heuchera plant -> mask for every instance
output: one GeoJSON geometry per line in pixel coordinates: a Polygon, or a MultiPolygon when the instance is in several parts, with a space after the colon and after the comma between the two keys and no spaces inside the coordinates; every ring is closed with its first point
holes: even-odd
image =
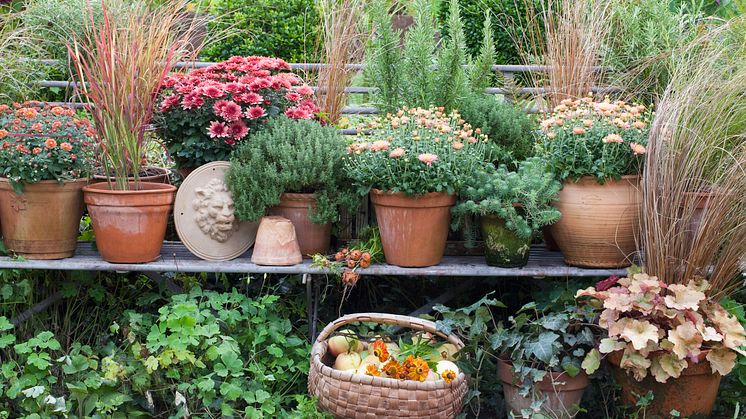
{"type": "Polygon", "coordinates": [[[569,179],[576,181],[585,176],[593,176],[601,184],[610,179],[619,179],[623,176],[639,173],[646,149],[651,114],[644,105],[630,105],[622,101],[610,102],[608,98],[598,102],[589,97],[578,100],[565,99],[542,121],[537,147],[538,155],[543,157],[562,181],[569,179]]]}
{"type": "Polygon", "coordinates": [[[47,180],[66,181],[85,177],[90,173],[93,144],[90,139],[95,133],[88,119],[76,117],[73,108],[57,106],[43,106],[37,102],[27,102],[23,104],[0,105],[0,176],[7,178],[19,194],[22,190],[22,185],[47,180]]]}
{"type": "Polygon", "coordinates": [[[300,77],[290,71],[290,65],[281,59],[253,56],[249,57],[233,57],[228,60],[205,68],[194,70],[186,74],[178,73],[168,77],[160,93],[157,126],[170,154],[179,167],[196,167],[211,161],[227,160],[232,150],[266,122],[267,118],[282,114],[293,119],[313,119],[320,110],[312,99],[313,89],[304,83],[300,77]]]}
{"type": "Polygon", "coordinates": [[[422,195],[432,192],[457,193],[468,178],[480,168],[486,156],[488,138],[464,122],[457,112],[447,114],[440,108],[425,109],[404,107],[395,114],[389,114],[385,117],[358,128],[362,138],[352,143],[348,149],[349,154],[345,165],[349,176],[362,195],[367,194],[373,187],[384,191],[401,192],[411,196],[422,195]]]}
{"type": "Polygon", "coordinates": [[[736,317],[727,312],[721,305],[707,297],[708,282],[703,279],[686,284],[666,284],[654,277],[641,272],[621,279],[613,277],[589,288],[577,291],[576,298],[591,297],[589,303],[600,308],[599,325],[608,331],[608,336],[600,341],[599,352],[606,354],[623,350],[620,366],[640,381],[650,374],[659,382],[664,383],[670,378],[677,378],[690,363],[697,363],[707,359],[713,371],[725,376],[734,368],[737,353],[745,354],[746,332],[736,317]]]}

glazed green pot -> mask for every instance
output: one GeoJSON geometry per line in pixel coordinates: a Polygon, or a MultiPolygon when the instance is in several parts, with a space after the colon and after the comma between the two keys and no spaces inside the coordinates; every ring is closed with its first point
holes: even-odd
{"type": "Polygon", "coordinates": [[[487,265],[508,268],[525,266],[528,262],[531,239],[530,237],[525,239],[520,237],[514,232],[506,227],[503,219],[493,215],[481,216],[480,223],[484,245],[486,261],[487,265]]]}

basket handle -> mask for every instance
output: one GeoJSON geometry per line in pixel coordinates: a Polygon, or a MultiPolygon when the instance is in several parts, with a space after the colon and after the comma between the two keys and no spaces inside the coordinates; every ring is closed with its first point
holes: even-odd
{"type": "Polygon", "coordinates": [[[408,316],[380,313],[356,313],[343,316],[330,323],[321,331],[316,340],[318,342],[322,342],[329,338],[333,332],[346,325],[353,323],[367,322],[384,324],[395,325],[419,331],[428,332],[440,336],[456,346],[460,351],[464,346],[463,342],[455,335],[447,335],[437,330],[436,324],[432,321],[408,316]]]}

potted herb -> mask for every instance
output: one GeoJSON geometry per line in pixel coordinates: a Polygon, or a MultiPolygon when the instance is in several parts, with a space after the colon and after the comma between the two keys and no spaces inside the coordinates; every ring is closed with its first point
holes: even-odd
{"type": "Polygon", "coordinates": [[[479,215],[482,235],[485,245],[485,253],[487,264],[491,266],[510,267],[525,266],[528,261],[531,240],[535,232],[543,226],[552,224],[560,218],[560,212],[549,203],[556,199],[561,185],[547,169],[543,162],[537,158],[531,158],[520,163],[517,172],[510,172],[504,164],[495,169],[493,165],[486,165],[484,170],[476,172],[462,192],[462,201],[452,209],[457,228],[468,216],[479,215]]]}
{"type": "Polygon", "coordinates": [[[599,325],[608,332],[600,342],[599,349],[611,363],[617,383],[622,386],[622,398],[625,403],[635,405],[636,397],[652,391],[655,396],[645,412],[651,416],[668,417],[674,409],[683,417],[708,417],[712,410],[721,378],[732,370],[738,353],[745,354],[746,332],[736,317],[729,313],[716,301],[706,296],[711,285],[704,279],[693,280],[686,284],[667,284],[645,273],[637,273],[624,278],[613,277],[590,288],[578,291],[577,298],[589,299],[588,304],[599,312],[599,325]]]}
{"type": "Polygon", "coordinates": [[[587,97],[580,100],[565,99],[541,123],[542,130],[539,136],[538,155],[545,159],[563,184],[556,206],[564,216],[549,229],[564,255],[566,263],[574,266],[608,268],[629,266],[636,249],[635,238],[638,232],[642,199],[639,175],[646,149],[649,126],[649,115],[643,105],[631,105],[621,101],[611,102],[607,99],[599,102],[587,97]]]}
{"type": "Polygon", "coordinates": [[[346,171],[361,195],[370,194],[375,210],[387,263],[400,266],[419,267],[435,265],[439,263],[444,253],[450,221],[450,208],[456,203],[456,194],[484,162],[487,138],[461,122],[458,113],[445,114],[441,109],[403,108],[395,114],[369,124],[364,131],[365,137],[349,145],[349,156],[346,160],[346,171]]]}
{"type": "Polygon", "coordinates": [[[195,47],[190,43],[196,24],[184,25],[180,2],[171,2],[152,9],[140,3],[127,10],[126,16],[114,19],[104,5],[102,24],[91,24],[91,32],[83,39],[74,38],[69,50],[79,91],[87,101],[95,123],[99,162],[105,173],[114,176],[103,183],[92,184],[84,188],[84,197],[92,222],[98,249],[103,259],[115,263],[143,263],[158,259],[165,234],[168,217],[176,188],[171,185],[140,181],[141,171],[148,143],[146,133],[156,107],[156,94],[162,86],[169,71],[195,47]]]}
{"type": "Polygon", "coordinates": [[[73,256],[76,246],[80,219],[83,213],[83,196],[82,189],[88,182],[93,154],[93,145],[90,138],[95,134],[88,120],[76,117],[74,110],[68,107],[52,106],[29,102],[12,106],[0,105],[0,221],[6,249],[30,259],[59,259],[73,256]]]}
{"type": "Polygon", "coordinates": [[[209,162],[228,160],[231,152],[264,126],[268,118],[282,114],[295,119],[311,119],[320,111],[313,100],[313,89],[305,84],[301,78],[290,71],[290,65],[281,59],[255,56],[249,57],[235,56],[226,61],[192,71],[186,74],[176,73],[166,79],[159,95],[159,105],[156,115],[158,131],[182,175],[186,175],[195,168],[209,162]]]}
{"type": "Polygon", "coordinates": [[[498,331],[491,341],[493,349],[501,354],[498,360],[498,377],[502,381],[505,400],[509,410],[517,414],[542,412],[553,417],[573,417],[578,411],[584,390],[589,385],[588,374],[592,374],[600,366],[600,352],[596,349],[592,323],[592,310],[571,304],[539,310],[533,301],[521,308],[510,320],[510,327],[498,331]]]}
{"type": "Polygon", "coordinates": [[[277,215],[290,219],[295,227],[301,252],[306,257],[318,253],[329,252],[332,222],[339,219],[339,208],[355,208],[360,202],[343,170],[343,160],[346,154],[346,144],[335,128],[322,126],[316,121],[296,120],[281,116],[270,120],[265,129],[253,136],[251,140],[239,146],[231,158],[231,166],[225,177],[233,196],[237,216],[243,220],[256,221],[266,214],[277,215]]]}

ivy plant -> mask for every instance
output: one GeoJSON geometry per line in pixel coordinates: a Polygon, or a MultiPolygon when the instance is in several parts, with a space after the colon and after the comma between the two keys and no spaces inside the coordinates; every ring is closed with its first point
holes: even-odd
{"type": "Polygon", "coordinates": [[[251,141],[241,145],[232,155],[230,168],[226,176],[227,182],[233,196],[238,217],[244,220],[256,220],[265,215],[267,208],[279,204],[281,193],[314,193],[318,205],[310,213],[311,222],[320,224],[337,220],[340,208],[356,208],[359,201],[343,169],[343,160],[346,154],[346,143],[335,128],[323,126],[314,121],[294,120],[284,117],[271,119],[267,128],[253,136],[251,141]]]}

